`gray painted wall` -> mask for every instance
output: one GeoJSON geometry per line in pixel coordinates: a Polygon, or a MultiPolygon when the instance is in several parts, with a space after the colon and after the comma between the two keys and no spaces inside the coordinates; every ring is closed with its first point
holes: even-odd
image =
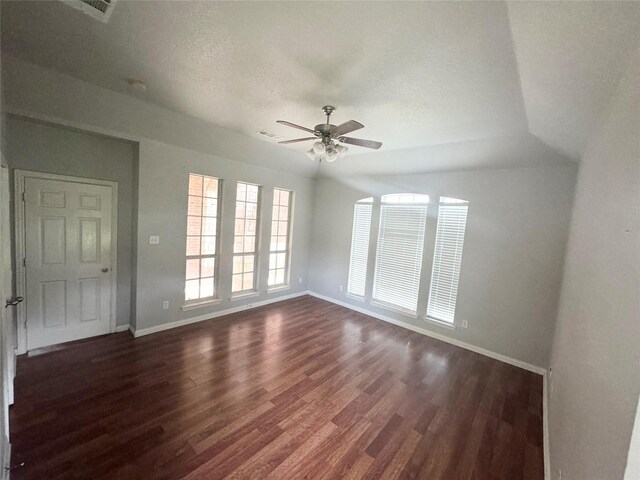
{"type": "MultiPolygon", "coordinates": [[[[347,303],[538,366],[547,367],[556,313],[576,172],[576,166],[560,166],[413,175],[409,176],[360,177],[341,182],[329,179],[319,179],[316,194],[310,275],[310,290],[347,303]],[[340,285],[347,285],[354,202],[363,197],[398,192],[427,193],[434,199],[441,195],[465,199],[470,202],[459,289],[456,318],[469,320],[468,328],[446,329],[406,315],[353,299],[340,290],[340,285]]],[[[435,218],[426,227],[434,232],[435,218]]],[[[428,285],[423,285],[423,291],[428,292],[428,285]]],[[[421,300],[426,306],[426,295],[421,300]]]]}
{"type": "Polygon", "coordinates": [[[549,401],[549,416],[552,473],[555,477],[561,468],[565,479],[619,479],[623,476],[640,387],[640,76],[640,49],[611,102],[598,131],[592,137],[581,163],[566,258],[561,300],[551,358],[553,388],[549,401]]]}
{"type": "Polygon", "coordinates": [[[118,200],[117,297],[116,316],[118,325],[126,325],[130,324],[132,264],[132,199],[134,188],[132,181],[137,159],[137,147],[134,143],[30,121],[25,119],[9,116],[6,127],[7,136],[5,147],[5,153],[11,168],[113,181],[118,182],[118,200]]]}
{"type": "Polygon", "coordinates": [[[280,172],[152,141],[143,141],[140,146],[139,192],[138,203],[138,233],[136,329],[147,328],[182,319],[198,316],[307,290],[307,275],[314,180],[309,178],[280,172]],[[219,289],[222,303],[216,306],[185,311],[180,308],[184,302],[184,288],[188,177],[188,173],[198,173],[217,177],[223,180],[223,193],[219,279],[219,289]],[[246,299],[230,299],[231,287],[232,252],[236,185],[237,180],[263,185],[262,195],[259,296],[246,299]],[[273,187],[280,187],[295,191],[294,198],[291,274],[291,289],[267,294],[268,255],[273,187]],[[149,245],[149,235],[160,235],[160,245],[149,245]],[[170,301],[170,308],[164,311],[161,304],[165,300],[170,301]]]}

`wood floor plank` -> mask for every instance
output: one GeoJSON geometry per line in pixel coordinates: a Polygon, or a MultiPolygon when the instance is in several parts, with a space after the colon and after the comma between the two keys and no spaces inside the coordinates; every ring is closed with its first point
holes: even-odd
{"type": "Polygon", "coordinates": [[[542,378],[529,372],[309,296],[294,299],[135,339],[129,332],[103,336],[39,350],[18,358],[14,405],[10,410],[13,465],[25,464],[12,470],[13,480],[72,479],[108,480],[251,479],[485,479],[543,479],[542,424],[542,378]]]}

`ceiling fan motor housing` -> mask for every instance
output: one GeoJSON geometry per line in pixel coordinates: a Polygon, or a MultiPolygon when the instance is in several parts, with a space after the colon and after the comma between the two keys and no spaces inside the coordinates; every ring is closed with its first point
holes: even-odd
{"type": "Polygon", "coordinates": [[[322,136],[330,136],[333,130],[337,127],[331,124],[317,124],[314,129],[316,133],[322,136]]]}

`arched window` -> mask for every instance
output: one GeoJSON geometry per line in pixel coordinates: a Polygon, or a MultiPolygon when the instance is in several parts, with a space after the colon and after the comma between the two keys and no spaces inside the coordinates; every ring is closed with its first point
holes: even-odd
{"type": "Polygon", "coordinates": [[[370,302],[393,309],[427,318],[441,323],[454,324],[458,288],[469,201],[443,196],[438,199],[436,232],[426,232],[427,214],[430,199],[429,195],[416,193],[394,193],[380,197],[379,209],[374,207],[374,200],[371,196],[355,203],[347,293],[365,299],[366,293],[370,243],[375,243],[375,265],[373,269],[373,289],[370,302]],[[425,237],[427,233],[433,238],[427,244],[435,246],[426,255],[433,255],[433,263],[430,277],[428,271],[422,272],[425,237]],[[422,284],[429,291],[425,313],[424,303],[418,313],[418,299],[422,284]],[[370,239],[373,212],[379,216],[379,228],[370,239]]]}
{"type": "Polygon", "coordinates": [[[402,193],[397,194],[390,194],[382,196],[381,200],[383,204],[415,204],[417,205],[428,204],[429,200],[429,195],[424,194],[402,193]]]}

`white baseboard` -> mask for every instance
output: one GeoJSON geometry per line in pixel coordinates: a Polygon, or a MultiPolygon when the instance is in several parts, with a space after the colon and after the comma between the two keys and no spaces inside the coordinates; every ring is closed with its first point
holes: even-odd
{"type": "Polygon", "coordinates": [[[187,325],[239,312],[290,299],[302,296],[309,294],[308,290],[287,295],[281,296],[256,302],[253,302],[249,305],[242,305],[235,307],[184,319],[147,328],[137,329],[134,326],[128,327],[134,336],[138,337],[155,333],[162,331],[187,325]]]}
{"type": "Polygon", "coordinates": [[[129,330],[130,330],[130,325],[126,324],[128,325],[117,325],[116,328],[116,332],[118,333],[123,332],[129,330]]]}
{"type": "Polygon", "coordinates": [[[543,378],[543,419],[542,417],[543,425],[543,448],[544,470],[544,478],[547,480],[551,480],[550,454],[549,435],[548,408],[548,402],[549,384],[548,386],[549,376],[548,371],[545,371],[543,378]]]}
{"type": "Polygon", "coordinates": [[[4,439],[4,435],[3,433],[2,447],[0,465],[1,468],[0,473],[0,480],[9,480],[10,476],[11,456],[11,445],[8,440],[9,439],[4,439]]]}
{"type": "Polygon", "coordinates": [[[344,307],[396,325],[413,331],[480,354],[529,371],[542,375],[546,374],[546,369],[532,364],[485,349],[435,332],[413,325],[395,319],[345,302],[310,291],[309,295],[344,307]]]}

